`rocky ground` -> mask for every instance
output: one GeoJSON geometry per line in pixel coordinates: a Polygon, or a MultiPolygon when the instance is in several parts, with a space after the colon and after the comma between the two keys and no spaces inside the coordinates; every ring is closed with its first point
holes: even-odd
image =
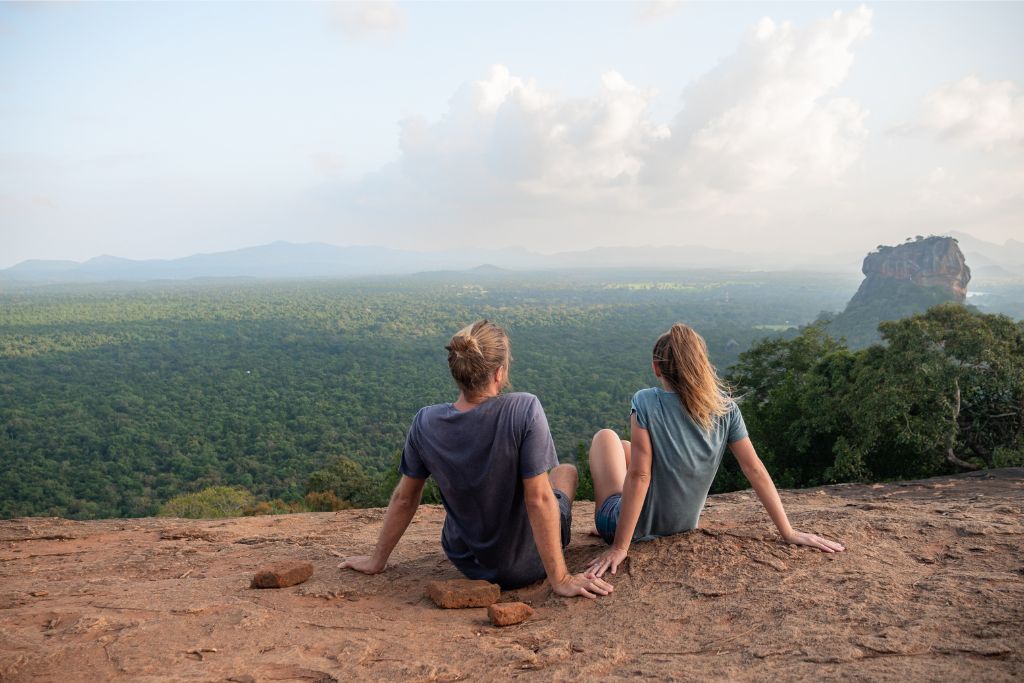
{"type": "MultiPolygon", "coordinates": [[[[701,681],[825,680],[920,681],[952,680],[1007,681],[1024,678],[1024,469],[1012,469],[908,483],[836,486],[782,493],[794,525],[842,540],[848,551],[834,556],[779,543],[752,493],[712,496],[700,530],[635,546],[625,572],[614,578],[615,594],[595,601],[558,598],[541,586],[501,596],[531,602],[537,614],[523,624],[499,629],[488,624],[486,609],[440,610],[422,595],[427,581],[458,577],[438,543],[444,511],[423,506],[385,573],[372,577],[336,569],[339,555],[370,550],[383,513],[380,509],[204,521],[157,518],[84,522],[36,518],[0,521],[0,681],[260,681],[554,679],[650,678],[701,681]],[[302,585],[272,591],[249,588],[256,567],[278,560],[304,560],[314,563],[314,576],[302,585]]],[[[569,563],[579,568],[603,546],[589,535],[593,504],[577,503],[569,563]]]]}

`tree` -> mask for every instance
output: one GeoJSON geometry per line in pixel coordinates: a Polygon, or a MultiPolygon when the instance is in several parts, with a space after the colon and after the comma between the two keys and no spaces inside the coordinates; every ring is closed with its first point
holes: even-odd
{"type": "Polygon", "coordinates": [[[376,489],[371,478],[360,465],[347,456],[339,455],[325,468],[314,472],[310,477],[306,488],[308,493],[330,492],[340,501],[346,501],[355,507],[365,507],[376,502],[374,496],[376,489]]]}
{"type": "Polygon", "coordinates": [[[1024,325],[1003,316],[978,313],[960,305],[947,304],[934,307],[924,314],[881,325],[880,330],[888,345],[882,367],[886,373],[888,386],[897,388],[898,403],[892,407],[900,438],[921,452],[964,469],[994,466],[994,450],[1000,446],[1019,446],[1024,428],[1024,325]]]}

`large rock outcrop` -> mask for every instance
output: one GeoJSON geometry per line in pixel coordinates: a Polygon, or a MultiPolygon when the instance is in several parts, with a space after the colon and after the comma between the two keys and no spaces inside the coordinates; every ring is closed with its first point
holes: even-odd
{"type": "Polygon", "coordinates": [[[880,341],[878,326],[883,321],[899,319],[925,311],[935,305],[947,302],[964,303],[971,272],[955,238],[932,236],[894,246],[882,246],[865,257],[862,268],[865,278],[843,312],[828,323],[827,329],[832,336],[844,338],[851,348],[860,348],[880,341]]]}
{"type": "Polygon", "coordinates": [[[885,290],[891,289],[894,283],[911,283],[920,287],[941,288],[949,292],[954,300],[960,303],[965,302],[967,286],[972,275],[955,238],[934,236],[894,246],[880,246],[878,251],[869,253],[864,260],[862,270],[866,278],[848,305],[853,306],[865,304],[885,290]]]}

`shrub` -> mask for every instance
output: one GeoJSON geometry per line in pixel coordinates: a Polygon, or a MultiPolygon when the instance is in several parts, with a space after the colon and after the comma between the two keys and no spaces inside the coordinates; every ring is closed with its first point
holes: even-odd
{"type": "Polygon", "coordinates": [[[158,513],[161,516],[201,519],[206,518],[218,518],[242,516],[245,510],[254,503],[253,495],[244,489],[221,486],[214,486],[196,492],[175,496],[162,505],[158,513]]]}
{"type": "Polygon", "coordinates": [[[269,501],[260,501],[245,508],[243,512],[244,516],[254,516],[286,514],[309,511],[303,501],[296,501],[287,503],[280,499],[276,499],[269,501]]]}

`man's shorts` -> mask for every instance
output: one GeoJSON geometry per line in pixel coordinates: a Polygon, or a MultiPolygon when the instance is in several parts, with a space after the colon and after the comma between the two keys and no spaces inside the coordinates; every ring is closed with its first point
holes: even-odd
{"type": "Polygon", "coordinates": [[[599,534],[604,541],[610,545],[614,542],[617,525],[621,510],[621,493],[609,495],[595,514],[595,524],[599,534]]]}
{"type": "Polygon", "coordinates": [[[556,488],[552,487],[553,491],[558,503],[560,519],[561,545],[563,549],[569,545],[571,534],[572,504],[566,493],[556,488]]]}

